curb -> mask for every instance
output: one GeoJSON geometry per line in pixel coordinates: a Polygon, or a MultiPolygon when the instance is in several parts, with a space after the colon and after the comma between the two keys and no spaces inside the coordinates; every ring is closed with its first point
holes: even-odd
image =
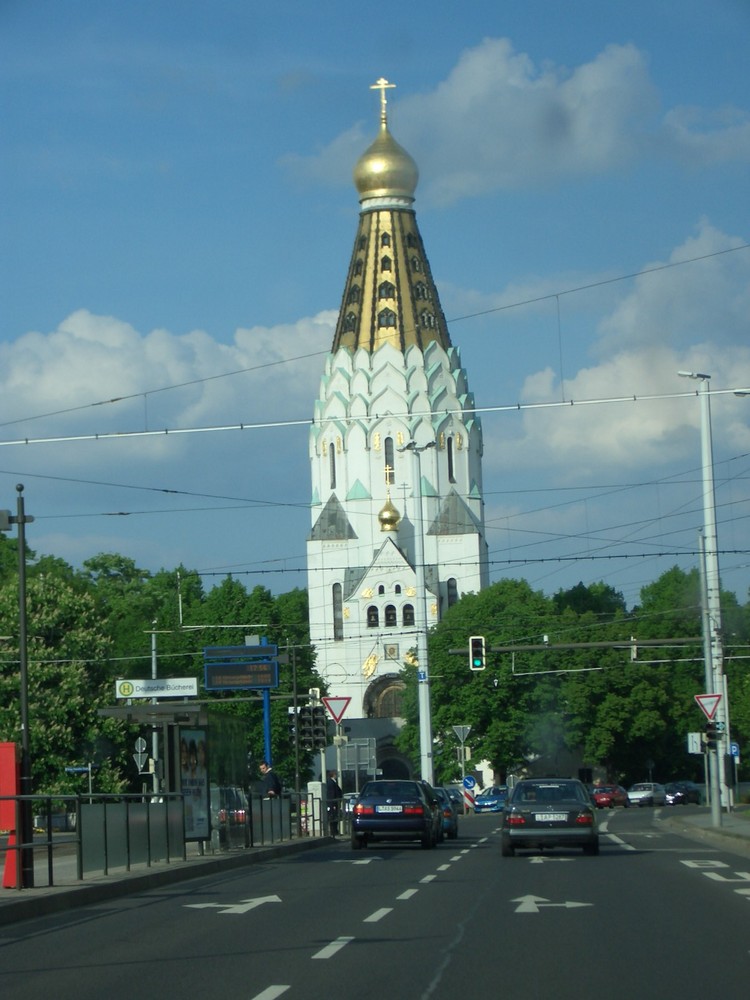
{"type": "Polygon", "coordinates": [[[219,857],[203,858],[174,863],[157,870],[149,869],[145,872],[130,873],[114,876],[100,876],[107,881],[88,881],[74,886],[40,887],[37,895],[26,895],[36,893],[34,889],[20,890],[10,889],[0,890],[0,927],[23,920],[54,914],[72,908],[122,897],[151,889],[217,874],[284,856],[296,854],[335,842],[331,837],[321,837],[283,843],[267,847],[251,848],[246,852],[219,857]],[[3,893],[16,893],[15,897],[7,897],[3,893]]]}
{"type": "Polygon", "coordinates": [[[721,828],[703,828],[677,817],[671,817],[660,821],[665,825],[672,828],[675,832],[697,842],[706,844],[745,857],[750,857],[750,841],[746,835],[721,828]]]}

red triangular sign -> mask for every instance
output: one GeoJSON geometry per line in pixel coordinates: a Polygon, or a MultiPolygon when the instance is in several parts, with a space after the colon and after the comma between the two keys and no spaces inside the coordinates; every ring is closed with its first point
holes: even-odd
{"type": "Polygon", "coordinates": [[[328,696],[321,699],[326,708],[337,725],[340,722],[348,707],[351,701],[351,697],[338,697],[328,696]]]}
{"type": "Polygon", "coordinates": [[[702,694],[693,696],[708,720],[713,720],[720,701],[722,696],[719,694],[702,694]]]}

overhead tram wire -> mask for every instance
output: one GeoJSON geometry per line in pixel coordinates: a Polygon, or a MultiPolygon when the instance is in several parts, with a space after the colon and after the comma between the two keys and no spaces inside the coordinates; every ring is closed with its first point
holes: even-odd
{"type": "MultiPolygon", "coordinates": [[[[140,391],[46,413],[0,422],[0,428],[53,416],[58,416],[147,397],[161,393],[202,384],[221,379],[324,356],[328,354],[327,349],[299,356],[261,363],[249,367],[201,377],[170,385],[140,391]]],[[[445,320],[449,327],[457,323],[554,299],[603,286],[652,274],[750,248],[750,243],[741,245],[632,272],[540,295],[445,320]]]]}

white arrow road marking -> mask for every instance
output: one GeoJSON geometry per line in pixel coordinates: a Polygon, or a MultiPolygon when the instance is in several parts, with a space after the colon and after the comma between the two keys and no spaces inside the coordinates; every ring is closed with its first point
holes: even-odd
{"type": "Polygon", "coordinates": [[[529,895],[510,900],[519,904],[515,911],[517,913],[538,913],[541,907],[577,908],[591,906],[594,904],[572,901],[567,901],[559,903],[553,903],[543,897],[539,897],[532,895],[529,895]]]}
{"type": "Polygon", "coordinates": [[[329,959],[345,946],[345,945],[355,939],[350,936],[341,936],[312,956],[313,959],[329,959]]]}
{"type": "Polygon", "coordinates": [[[569,862],[574,860],[573,858],[565,857],[558,857],[534,856],[529,859],[529,862],[535,864],[541,864],[552,861],[561,862],[569,862]]]}
{"type": "Polygon", "coordinates": [[[265,903],[276,902],[281,902],[281,898],[276,895],[242,900],[236,904],[223,904],[214,902],[193,904],[183,904],[188,908],[196,908],[200,909],[209,908],[214,908],[219,910],[223,914],[243,914],[265,903]]]}
{"type": "Polygon", "coordinates": [[[378,856],[374,856],[364,859],[351,860],[347,859],[333,859],[333,863],[343,863],[355,865],[366,865],[374,861],[378,860],[382,860],[382,858],[378,856]]]}

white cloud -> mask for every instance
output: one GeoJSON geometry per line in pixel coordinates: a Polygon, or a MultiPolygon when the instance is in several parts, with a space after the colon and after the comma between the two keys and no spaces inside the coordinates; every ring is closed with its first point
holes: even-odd
{"type": "MultiPolygon", "coordinates": [[[[398,141],[411,151],[418,150],[423,179],[420,200],[447,203],[492,192],[555,183],[565,178],[619,171],[644,158],[665,157],[692,165],[750,159],[750,113],[739,108],[674,108],[663,112],[645,55],[632,44],[607,46],[593,60],[571,69],[547,63],[538,67],[526,53],[516,52],[508,38],[485,38],[478,46],[464,51],[447,77],[432,92],[391,100],[390,125],[398,141]]],[[[342,134],[312,157],[293,156],[284,161],[299,176],[351,184],[351,170],[363,148],[364,138],[361,125],[342,134]]]]}

